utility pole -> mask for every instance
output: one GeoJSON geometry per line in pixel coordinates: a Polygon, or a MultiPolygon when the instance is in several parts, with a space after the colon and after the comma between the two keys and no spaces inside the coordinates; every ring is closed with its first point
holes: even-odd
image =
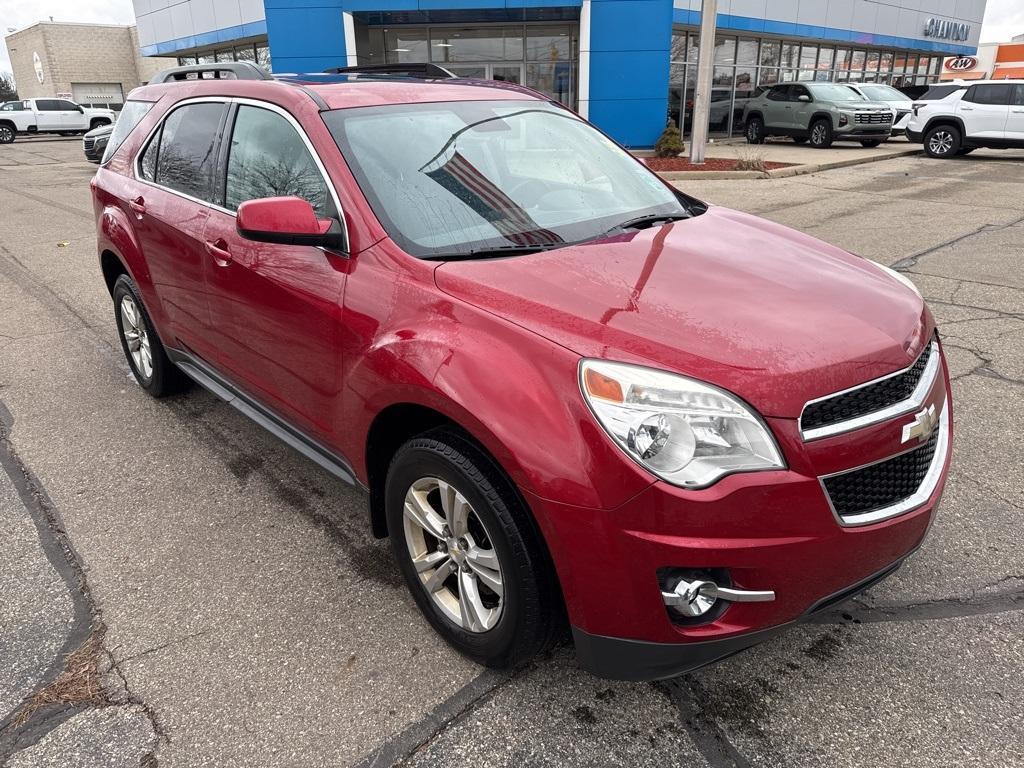
{"type": "Polygon", "coordinates": [[[717,20],[717,0],[703,0],[702,4],[697,79],[691,130],[691,142],[689,159],[692,164],[704,164],[710,114],[710,100],[713,77],[713,66],[717,20]]]}

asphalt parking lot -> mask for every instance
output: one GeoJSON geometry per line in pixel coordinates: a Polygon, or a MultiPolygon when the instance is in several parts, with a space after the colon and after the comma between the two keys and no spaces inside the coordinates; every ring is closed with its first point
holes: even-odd
{"type": "Polygon", "coordinates": [[[83,162],[79,140],[33,140],[0,147],[0,685],[0,763],[12,766],[537,766],[1024,766],[1024,463],[1017,440],[1024,425],[1024,152],[981,151],[951,162],[907,157],[789,179],[679,183],[696,197],[765,216],[902,270],[921,288],[939,322],[954,377],[956,459],[941,509],[924,546],[896,575],[854,601],[753,650],[684,678],[657,684],[609,683],[579,672],[567,645],[517,673],[484,672],[447,649],[418,614],[383,543],[369,536],[363,499],[199,388],[162,403],[150,399],[132,381],[117,343],[111,305],[97,266],[88,183],[96,167],[83,162]]]}

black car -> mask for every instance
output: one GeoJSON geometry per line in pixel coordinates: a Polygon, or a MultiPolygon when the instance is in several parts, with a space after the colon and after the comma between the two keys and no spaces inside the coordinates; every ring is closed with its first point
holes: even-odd
{"type": "Polygon", "coordinates": [[[109,124],[99,127],[86,133],[83,139],[83,148],[86,159],[90,162],[99,164],[101,161],[114,126],[109,124]]]}

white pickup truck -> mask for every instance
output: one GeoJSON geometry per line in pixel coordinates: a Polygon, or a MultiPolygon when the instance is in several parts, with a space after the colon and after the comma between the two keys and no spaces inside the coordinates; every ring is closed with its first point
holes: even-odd
{"type": "Polygon", "coordinates": [[[12,143],[17,135],[29,135],[45,133],[54,133],[65,135],[87,132],[99,126],[113,123],[117,117],[114,110],[82,107],[66,99],[46,98],[4,102],[0,107],[0,144],[12,143]]]}

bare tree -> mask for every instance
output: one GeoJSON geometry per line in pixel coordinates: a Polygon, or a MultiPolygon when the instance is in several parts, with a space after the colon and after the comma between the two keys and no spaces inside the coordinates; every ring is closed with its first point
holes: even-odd
{"type": "Polygon", "coordinates": [[[0,102],[11,101],[18,100],[18,95],[13,77],[10,73],[0,72],[0,102]]]}

